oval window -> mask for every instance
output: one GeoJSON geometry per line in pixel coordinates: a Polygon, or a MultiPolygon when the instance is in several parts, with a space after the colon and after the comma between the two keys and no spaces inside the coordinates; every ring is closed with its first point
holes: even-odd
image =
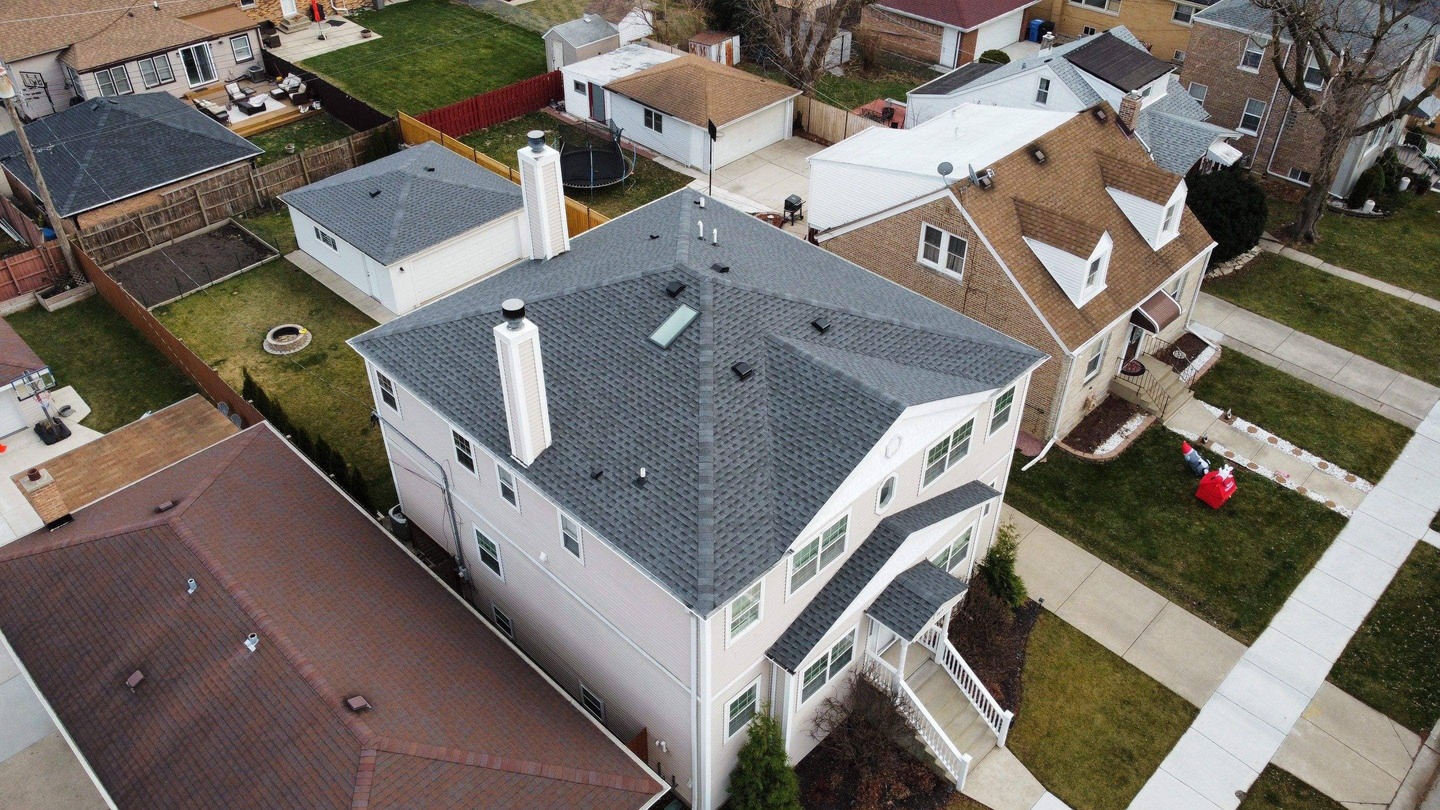
{"type": "Polygon", "coordinates": [[[893,500],[895,493],[897,480],[896,476],[893,475],[884,481],[880,488],[877,501],[877,511],[883,510],[888,507],[893,500]]]}

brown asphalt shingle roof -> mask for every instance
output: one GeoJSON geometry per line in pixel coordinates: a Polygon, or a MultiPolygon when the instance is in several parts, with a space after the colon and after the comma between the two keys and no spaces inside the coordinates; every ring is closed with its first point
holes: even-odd
{"type": "Polygon", "coordinates": [[[1181,180],[1180,176],[1164,171],[1150,161],[1139,163],[1103,153],[1097,153],[1096,158],[1100,166],[1102,177],[1106,185],[1163,206],[1174,193],[1181,180]]]}
{"type": "Polygon", "coordinates": [[[32,372],[48,366],[12,327],[4,320],[0,318],[0,385],[6,385],[32,372]]]}
{"type": "MultiPolygon", "coordinates": [[[[1031,299],[1068,348],[1075,350],[1118,319],[1137,307],[1176,272],[1213,242],[1199,221],[1186,208],[1178,236],[1157,251],[1150,246],[1108,194],[1101,163],[1143,166],[1149,159],[1142,146],[1119,129],[1112,111],[1104,123],[1089,114],[1080,113],[1041,139],[1048,158],[1044,164],[1036,163],[1025,149],[1018,150],[992,166],[996,174],[994,188],[982,190],[957,184],[954,188],[962,204],[1031,299]],[[1082,222],[1087,242],[1092,229],[1106,230],[1114,241],[1105,289],[1078,309],[1023,240],[1026,229],[1062,231],[1082,222]],[[1021,210],[1057,212],[1052,223],[1021,222],[1021,210]]],[[[1177,185],[1181,178],[1154,167],[1155,177],[1177,185]]]]}
{"type": "Polygon", "coordinates": [[[20,0],[0,0],[0,54],[9,61],[68,48],[61,58],[76,69],[82,71],[254,27],[255,22],[229,0],[166,0],[157,11],[149,2],[136,2],[131,9],[113,0],[53,0],[42,5],[20,0]]]}
{"type": "Polygon", "coordinates": [[[347,807],[447,806],[553,808],[636,808],[662,789],[636,761],[276,436],[261,424],[83,509],[68,526],[20,539],[0,551],[0,627],[112,797],[122,807],[347,807]],[[357,715],[342,708],[344,698],[363,694],[374,708],[357,715]],[[241,643],[250,631],[260,634],[259,649],[250,654],[241,643]],[[146,678],[132,693],[123,682],[137,668],[146,678]],[[155,506],[169,499],[177,506],[157,515],[155,506]],[[188,577],[198,580],[195,595],[184,593],[188,577]]]}
{"type": "Polygon", "coordinates": [[[1029,238],[1066,251],[1081,258],[1087,258],[1092,254],[1104,235],[1104,229],[1086,222],[1066,216],[1054,210],[1020,200],[1015,200],[1015,207],[1022,235],[1029,238]]]}
{"type": "Polygon", "coordinates": [[[687,54],[609,83],[605,87],[659,111],[679,118],[700,127],[705,127],[708,119],[720,126],[799,94],[798,90],[758,76],[693,55],[687,54]]]}

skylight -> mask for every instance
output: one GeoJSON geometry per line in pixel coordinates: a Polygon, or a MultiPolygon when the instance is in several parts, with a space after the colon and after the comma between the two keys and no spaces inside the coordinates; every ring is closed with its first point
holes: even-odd
{"type": "Polygon", "coordinates": [[[667,349],[699,314],[696,310],[682,303],[652,334],[649,339],[662,348],[667,349]]]}

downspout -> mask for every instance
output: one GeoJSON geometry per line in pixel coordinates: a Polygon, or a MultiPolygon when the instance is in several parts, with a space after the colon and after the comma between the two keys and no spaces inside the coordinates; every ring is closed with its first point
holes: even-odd
{"type": "Polygon", "coordinates": [[[437,470],[441,480],[439,484],[444,495],[445,508],[449,519],[454,545],[454,556],[462,581],[462,587],[469,589],[469,581],[464,561],[460,535],[447,474],[443,465],[432,457],[412,440],[382,416],[380,420],[382,427],[382,436],[387,437],[392,433],[400,438],[421,457],[430,463],[437,470]]]}
{"type": "Polygon", "coordinates": [[[693,663],[690,681],[692,699],[694,706],[691,715],[692,769],[690,797],[693,803],[697,805],[700,779],[699,774],[701,758],[700,754],[699,721],[701,708],[703,704],[697,688],[701,664],[699,651],[700,617],[692,611],[691,655],[693,663]]]}
{"type": "MultiPolygon", "coordinates": [[[[1255,136],[1256,140],[1255,155],[1257,156],[1270,120],[1274,113],[1275,103],[1282,85],[1278,77],[1277,78],[1270,101],[1267,107],[1267,111],[1255,136]]],[[[1276,144],[1272,149],[1271,162],[1273,162],[1274,153],[1278,148],[1279,135],[1277,134],[1276,144]]],[[[1290,53],[1293,48],[1293,44],[1286,51],[1286,56],[1281,63],[1288,62],[1290,53]]],[[[1269,164],[1267,162],[1267,174],[1269,164]]]]}
{"type": "MultiPolygon", "coordinates": [[[[1040,454],[1030,462],[1022,467],[1023,472],[1045,457],[1058,438],[1058,421],[1068,400],[1068,384],[1070,373],[1070,360],[1072,356],[1067,348],[1062,345],[1061,348],[1066,350],[1063,356],[1062,368],[1063,372],[1059,377],[1057,384],[1059,391],[1059,401],[1053,412],[1051,424],[1050,437],[1040,454]]],[[[1026,386],[1028,392],[1029,382],[1026,386]]]]}

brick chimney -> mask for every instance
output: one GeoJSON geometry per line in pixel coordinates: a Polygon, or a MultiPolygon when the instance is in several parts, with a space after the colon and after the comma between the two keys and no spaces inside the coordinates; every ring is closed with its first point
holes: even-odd
{"type": "Polygon", "coordinates": [[[62,523],[71,513],[54,478],[45,469],[39,469],[20,478],[19,482],[27,498],[47,527],[62,523]]]}
{"type": "Polygon", "coordinates": [[[523,201],[528,225],[529,256],[533,259],[548,259],[569,250],[569,239],[559,152],[544,143],[544,131],[536,130],[527,133],[528,145],[518,151],[523,201]]]}
{"type": "Polygon", "coordinates": [[[528,467],[551,443],[552,439],[540,342],[537,326],[526,317],[524,302],[518,299],[509,299],[502,303],[504,322],[495,326],[494,331],[511,453],[518,462],[528,467]]]}
{"type": "Polygon", "coordinates": [[[1134,132],[1142,104],[1142,98],[1138,92],[1130,91],[1122,100],[1117,115],[1118,120],[1128,132],[1134,132]]]}

